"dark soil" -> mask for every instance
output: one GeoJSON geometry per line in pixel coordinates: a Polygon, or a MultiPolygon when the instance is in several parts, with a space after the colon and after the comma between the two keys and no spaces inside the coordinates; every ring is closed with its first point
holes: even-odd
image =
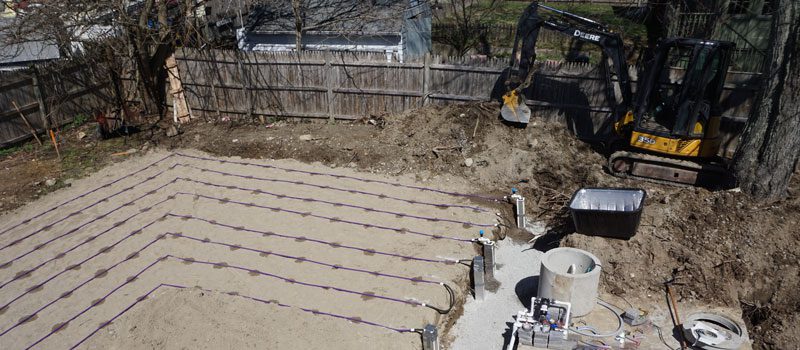
{"type": "MultiPolygon", "coordinates": [[[[523,129],[507,126],[497,120],[498,105],[473,104],[419,109],[399,115],[378,116],[355,122],[307,122],[279,121],[264,123],[218,123],[197,122],[182,126],[179,136],[166,137],[162,131],[152,137],[147,133],[132,137],[121,149],[136,147],[196,148],[217,155],[251,158],[288,158],[389,174],[414,174],[420,181],[439,176],[457,175],[472,180],[479,194],[504,195],[513,187],[519,188],[528,201],[528,216],[548,224],[548,234],[536,241],[535,248],[544,250],[561,245],[578,247],[595,253],[604,263],[602,286],[607,292],[627,298],[645,294],[663,293],[663,282],[674,275],[682,284],[674,287],[680,302],[741,308],[756,349],[790,349],[800,342],[800,299],[797,292],[800,281],[800,177],[794,177],[786,200],[770,205],[760,205],[736,190],[713,192],[704,189],[663,185],[612,177],[602,169],[606,158],[569,134],[563,125],[538,121],[523,129]],[[573,191],[586,186],[635,187],[646,189],[648,195],[638,234],[628,241],[576,235],[565,207],[573,191]]],[[[39,172],[60,178],[64,172],[53,157],[20,152],[0,162],[13,175],[11,180],[5,179],[2,210],[8,210],[34,198],[30,183],[37,182],[39,172]],[[16,181],[21,187],[9,187],[16,181]]],[[[124,157],[109,156],[113,151],[95,146],[81,151],[86,154],[100,154],[92,168],[124,157]]],[[[509,230],[509,236],[527,240],[533,236],[509,230]]]]}

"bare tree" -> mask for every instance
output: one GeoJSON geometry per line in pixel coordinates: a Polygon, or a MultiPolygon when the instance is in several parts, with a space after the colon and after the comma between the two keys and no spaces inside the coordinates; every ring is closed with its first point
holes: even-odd
{"type": "MultiPolygon", "coordinates": [[[[288,4],[281,0],[266,0],[257,4],[264,9],[269,8],[269,13],[263,21],[269,21],[271,25],[279,29],[287,29],[293,31],[295,35],[295,50],[300,51],[304,50],[303,41],[305,33],[316,31],[336,32],[343,36],[360,31],[371,26],[380,21],[391,20],[391,17],[385,15],[389,12],[379,11],[388,7],[384,5],[376,5],[377,1],[347,0],[291,0],[288,4]]],[[[399,8],[405,1],[397,1],[394,8],[399,8]]],[[[399,16],[399,12],[394,15],[399,16]]]]}
{"type": "Polygon", "coordinates": [[[436,23],[445,26],[448,30],[437,35],[437,41],[449,46],[459,55],[464,55],[473,49],[477,48],[486,40],[485,35],[485,28],[481,25],[486,22],[489,17],[495,15],[504,1],[500,0],[477,1],[475,0],[450,0],[448,1],[437,1],[438,8],[433,12],[436,23]]]}
{"type": "Polygon", "coordinates": [[[174,39],[187,37],[184,25],[191,28],[188,16],[192,14],[195,1],[139,0],[111,0],[107,1],[81,0],[70,1],[42,0],[17,9],[17,16],[9,20],[0,22],[0,45],[33,40],[48,40],[56,43],[63,57],[89,65],[107,68],[112,71],[112,78],[124,75],[119,60],[125,56],[133,62],[139,93],[146,112],[163,116],[166,112],[164,85],[166,74],[164,62],[174,48],[174,39]]]}
{"type": "Polygon", "coordinates": [[[756,106],[741,137],[734,160],[734,168],[742,190],[755,198],[768,201],[780,200],[784,195],[800,155],[800,3],[796,0],[777,0],[771,31],[771,48],[767,55],[769,64],[765,65],[764,84],[756,106]]]}

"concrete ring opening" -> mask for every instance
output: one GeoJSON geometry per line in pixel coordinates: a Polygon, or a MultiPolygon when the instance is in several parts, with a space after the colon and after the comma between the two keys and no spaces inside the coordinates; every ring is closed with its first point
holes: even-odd
{"type": "Polygon", "coordinates": [[[538,293],[538,297],[572,303],[572,315],[578,317],[590,313],[596,303],[601,267],[600,260],[594,255],[586,251],[574,248],[563,247],[550,250],[542,257],[538,293]]]}

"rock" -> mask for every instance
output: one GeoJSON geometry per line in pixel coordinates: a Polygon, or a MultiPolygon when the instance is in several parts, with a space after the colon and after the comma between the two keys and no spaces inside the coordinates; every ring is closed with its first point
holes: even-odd
{"type": "Polygon", "coordinates": [[[233,139],[232,141],[233,143],[237,143],[240,141],[237,139],[233,139]]]}
{"type": "Polygon", "coordinates": [[[77,139],[77,140],[81,140],[87,136],[85,132],[81,131],[82,132],[78,132],[77,137],[76,135],[77,139]]]}
{"type": "Polygon", "coordinates": [[[474,160],[471,158],[466,158],[464,161],[464,165],[467,167],[471,167],[474,163],[474,160]]]}
{"type": "Polygon", "coordinates": [[[201,139],[200,135],[198,134],[197,133],[194,137],[195,142],[199,142],[201,139]]]}
{"type": "Polygon", "coordinates": [[[173,137],[178,135],[179,133],[179,132],[176,126],[172,125],[166,130],[166,136],[169,137],[173,137]]]}
{"type": "Polygon", "coordinates": [[[357,166],[358,165],[354,162],[350,162],[349,164],[348,162],[348,167],[352,168],[356,168],[357,166]]]}
{"type": "Polygon", "coordinates": [[[45,185],[49,187],[53,186],[55,185],[57,181],[54,179],[48,179],[45,181],[45,185]]]}
{"type": "Polygon", "coordinates": [[[75,179],[71,178],[67,178],[69,179],[64,180],[64,182],[66,185],[70,185],[70,186],[74,183],[75,179]]]}
{"type": "Polygon", "coordinates": [[[309,141],[313,140],[313,136],[309,134],[300,135],[298,139],[302,141],[309,141]]]}

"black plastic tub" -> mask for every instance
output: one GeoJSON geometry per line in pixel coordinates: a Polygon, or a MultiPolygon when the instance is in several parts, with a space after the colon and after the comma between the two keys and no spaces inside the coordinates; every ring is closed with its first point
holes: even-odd
{"type": "Polygon", "coordinates": [[[618,238],[627,240],[634,236],[640,223],[646,193],[643,189],[625,188],[583,188],[576,191],[573,195],[569,206],[577,233],[586,235],[618,238]]]}

